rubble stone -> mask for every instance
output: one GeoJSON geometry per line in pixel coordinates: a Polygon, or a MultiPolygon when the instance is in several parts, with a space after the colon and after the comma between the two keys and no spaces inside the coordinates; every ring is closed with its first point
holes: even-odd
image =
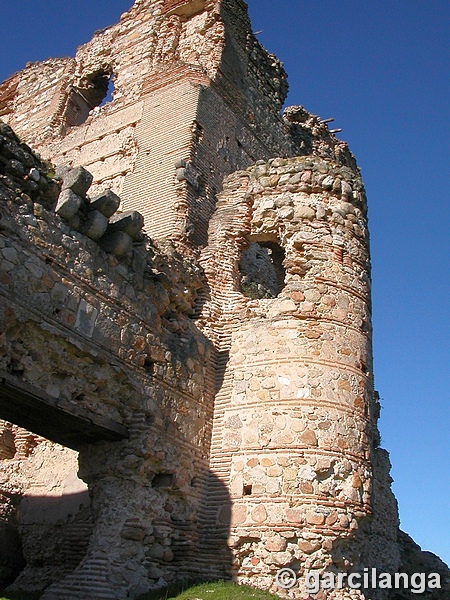
{"type": "Polygon", "coordinates": [[[144,219],[140,213],[136,211],[125,211],[127,212],[114,214],[109,221],[108,231],[111,233],[121,231],[129,235],[132,239],[136,239],[142,228],[144,223],[144,219]]]}
{"type": "Polygon", "coordinates": [[[111,190],[109,189],[104,192],[98,195],[91,199],[90,204],[90,209],[98,211],[106,217],[109,218],[116,212],[119,207],[120,203],[120,198],[111,190]]]}
{"type": "Polygon", "coordinates": [[[97,240],[101,238],[106,231],[108,224],[108,219],[100,211],[94,210],[89,212],[83,225],[83,233],[93,240],[97,240]]]}
{"type": "Polygon", "coordinates": [[[100,239],[100,245],[106,252],[110,253],[119,258],[128,255],[132,248],[132,238],[128,234],[123,231],[117,231],[113,232],[107,233],[100,239]]]}
{"type": "Polygon", "coordinates": [[[59,197],[57,204],[55,208],[55,212],[64,219],[69,220],[73,218],[81,207],[83,203],[83,198],[70,189],[63,189],[59,197]]]}
{"type": "Polygon", "coordinates": [[[80,166],[70,170],[64,175],[63,182],[63,190],[69,189],[75,194],[84,198],[93,180],[93,175],[85,169],[80,166]]]}

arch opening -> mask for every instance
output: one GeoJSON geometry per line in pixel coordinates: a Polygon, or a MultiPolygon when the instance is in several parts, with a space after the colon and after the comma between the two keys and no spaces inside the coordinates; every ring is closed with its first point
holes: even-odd
{"type": "Polygon", "coordinates": [[[74,86],[71,90],[66,108],[65,121],[67,127],[79,126],[84,123],[93,109],[102,106],[112,100],[112,96],[114,91],[114,80],[113,75],[110,71],[104,70],[99,70],[83,78],[78,86],[74,86]]]}

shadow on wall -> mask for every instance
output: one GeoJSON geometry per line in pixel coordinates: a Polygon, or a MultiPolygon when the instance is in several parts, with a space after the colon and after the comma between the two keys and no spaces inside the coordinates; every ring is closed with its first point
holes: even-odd
{"type": "MultiPolygon", "coordinates": [[[[425,552],[406,534],[400,530],[391,540],[380,534],[380,526],[369,517],[358,521],[358,530],[346,538],[340,537],[334,542],[332,550],[333,565],[337,570],[347,575],[354,574],[353,582],[360,586],[361,591],[372,600],[413,600],[419,597],[423,600],[447,600],[450,596],[450,572],[446,564],[438,557],[430,552],[425,552]]],[[[330,568],[327,573],[333,573],[330,568]]]]}
{"type": "MultiPolygon", "coordinates": [[[[187,510],[184,521],[175,509],[171,516],[156,514],[153,520],[154,537],[145,539],[123,537],[123,530],[110,531],[115,540],[112,547],[121,539],[123,560],[111,570],[112,563],[104,548],[97,548],[92,534],[95,527],[87,493],[72,494],[54,498],[47,496],[26,496],[21,499],[17,512],[18,518],[15,524],[0,523],[0,558],[9,557],[10,568],[0,585],[7,592],[29,592],[46,590],[46,597],[69,597],[96,600],[99,589],[109,598],[135,598],[146,591],[183,586],[192,582],[225,579],[231,579],[232,559],[230,550],[227,544],[230,526],[231,504],[227,487],[209,470],[203,477],[192,481],[193,492],[198,485],[198,509],[196,517],[187,510]],[[117,587],[118,575],[131,564],[123,558],[133,545],[141,557],[135,565],[143,576],[141,581],[135,580],[130,588],[117,587]],[[155,552],[162,545],[156,534],[160,527],[170,532],[167,539],[169,552],[161,556],[155,552]],[[93,581],[93,564],[97,579],[93,581]]],[[[173,490],[173,499],[161,476],[156,487],[165,497],[165,509],[181,500],[178,490],[173,490]]]]}
{"type": "Polygon", "coordinates": [[[24,496],[16,502],[17,507],[15,522],[0,522],[0,565],[9,565],[8,573],[5,569],[0,570],[0,589],[9,586],[8,590],[41,590],[48,585],[56,578],[60,578],[74,570],[86,553],[93,526],[88,492],[55,496],[24,496]]]}
{"type": "Polygon", "coordinates": [[[209,471],[204,495],[203,508],[199,515],[200,533],[200,540],[198,556],[200,563],[204,565],[199,572],[199,579],[204,581],[217,580],[232,580],[233,557],[228,544],[232,514],[232,504],[228,489],[220,479],[213,473],[209,471]]]}
{"type": "Polygon", "coordinates": [[[2,517],[0,521],[0,589],[12,583],[23,569],[25,565],[25,560],[23,554],[21,541],[18,529],[18,508],[21,498],[19,495],[8,494],[7,498],[4,493],[0,495],[0,504],[7,509],[1,512],[2,517]]]}

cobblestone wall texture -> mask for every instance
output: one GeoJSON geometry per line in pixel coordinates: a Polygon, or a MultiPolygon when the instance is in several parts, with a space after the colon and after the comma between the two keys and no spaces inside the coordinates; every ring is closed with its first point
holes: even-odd
{"type": "MultiPolygon", "coordinates": [[[[388,453],[379,447],[379,400],[374,388],[371,342],[370,262],[366,196],[354,156],[321,119],[297,105],[280,112],[288,89],[282,64],[262,48],[251,31],[245,3],[240,0],[137,0],[118,24],[96,33],[73,57],[33,63],[0,85],[0,336],[0,377],[31,389],[63,414],[126,432],[119,441],[70,439],[65,446],[44,438],[4,419],[0,424],[0,547],[8,547],[0,568],[0,584],[26,590],[45,589],[44,600],[87,598],[121,600],[188,578],[230,578],[300,600],[310,598],[301,579],[307,571],[351,573],[374,567],[380,572],[440,572],[443,589],[424,592],[424,600],[443,600],[449,594],[449,569],[435,556],[422,552],[399,528],[396,500],[391,492],[388,453]],[[299,573],[300,585],[288,592],[276,588],[275,574],[284,566],[299,573]],[[114,82],[113,98],[103,104],[109,82],[114,82]]],[[[318,593],[317,599],[409,600],[416,596],[405,591],[343,589],[318,593]]]]}

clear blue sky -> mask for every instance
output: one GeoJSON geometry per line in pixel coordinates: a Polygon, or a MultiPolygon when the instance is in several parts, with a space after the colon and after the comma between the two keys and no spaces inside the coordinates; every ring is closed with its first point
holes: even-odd
{"type": "MultiPolygon", "coordinates": [[[[361,168],[368,194],[373,270],[375,378],[383,403],[381,429],[383,446],[390,451],[395,492],[399,502],[402,527],[425,549],[434,551],[450,564],[450,447],[449,370],[450,226],[449,194],[450,2],[443,0],[249,0],[253,26],[264,46],[283,60],[289,76],[290,90],[287,104],[303,104],[308,110],[324,118],[334,116],[334,127],[342,127],[341,138],[349,142],[361,168]]],[[[94,31],[117,21],[121,13],[131,7],[133,0],[15,0],[0,0],[0,81],[31,61],[74,54],[76,46],[89,40],[94,31]]]]}

